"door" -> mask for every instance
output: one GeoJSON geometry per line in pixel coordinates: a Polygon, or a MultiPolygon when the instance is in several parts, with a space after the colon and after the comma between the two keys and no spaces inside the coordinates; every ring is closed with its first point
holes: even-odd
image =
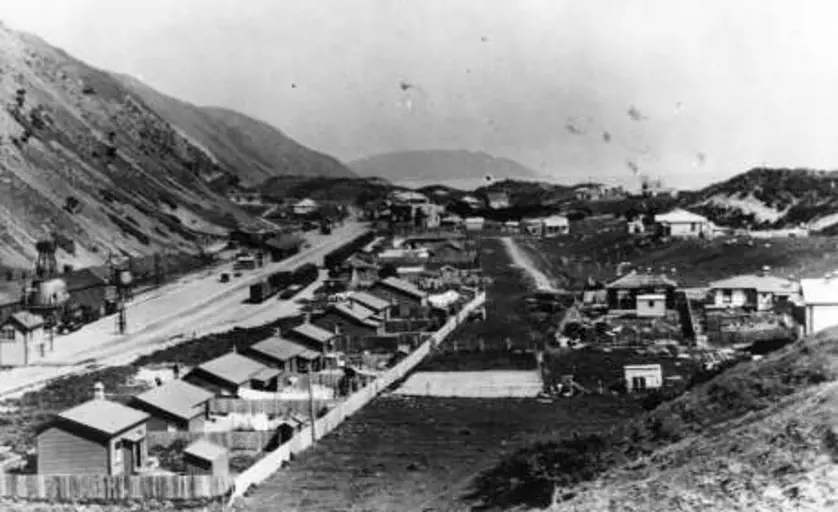
{"type": "Polygon", "coordinates": [[[134,472],[135,464],[133,444],[127,441],[123,441],[121,445],[122,453],[123,457],[123,472],[126,474],[130,474],[134,472]]]}
{"type": "Polygon", "coordinates": [[[632,389],[635,390],[641,391],[646,389],[646,381],[645,377],[637,376],[632,377],[632,389]]]}

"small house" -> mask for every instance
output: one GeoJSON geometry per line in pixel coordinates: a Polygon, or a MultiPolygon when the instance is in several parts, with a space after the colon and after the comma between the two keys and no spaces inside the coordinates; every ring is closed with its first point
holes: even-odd
{"type": "Polygon", "coordinates": [[[797,300],[800,294],[800,285],[790,280],[761,273],[738,276],[710,283],[709,290],[712,302],[710,306],[717,308],[746,308],[761,311],[771,310],[782,302],[797,300]]]}
{"type": "Polygon", "coordinates": [[[302,216],[309,215],[314,213],[319,209],[318,203],[313,200],[309,198],[305,198],[296,203],[292,206],[292,210],[295,215],[302,216]]]}
{"type": "Polygon", "coordinates": [[[94,399],[59,414],[44,428],[37,433],[37,470],[39,474],[67,474],[126,475],[141,472],[147,465],[147,423],[149,414],[105,399],[103,388],[99,384],[94,399]]]}
{"type": "Polygon", "coordinates": [[[509,220],[503,223],[503,231],[507,233],[518,233],[520,230],[520,222],[515,220],[509,220]]]}
{"type": "Polygon", "coordinates": [[[358,304],[372,311],[374,315],[379,317],[384,320],[389,320],[389,311],[391,307],[391,302],[366,292],[355,292],[349,296],[349,300],[358,304]]]}
{"type": "Polygon", "coordinates": [[[466,231],[472,231],[470,232],[479,231],[483,231],[485,224],[485,219],[482,217],[467,217],[464,221],[466,231]]]}
{"type": "Polygon", "coordinates": [[[0,326],[0,366],[23,366],[45,358],[52,348],[45,327],[45,320],[40,316],[27,311],[17,311],[9,316],[0,326]]]}
{"type": "Polygon", "coordinates": [[[545,238],[549,238],[570,233],[569,232],[569,221],[567,217],[559,215],[555,215],[543,219],[543,235],[545,238]]]}
{"type": "Polygon", "coordinates": [[[524,222],[524,232],[529,235],[535,237],[542,237],[544,233],[544,224],[542,219],[526,219],[524,222]]]}
{"type": "Polygon", "coordinates": [[[345,303],[339,303],[331,306],[314,320],[315,324],[324,329],[334,332],[345,340],[352,340],[369,336],[384,335],[384,321],[377,317],[373,311],[355,302],[350,301],[345,303]]]}
{"type": "Polygon", "coordinates": [[[148,427],[149,431],[188,431],[195,432],[203,431],[204,424],[209,416],[209,402],[215,397],[212,392],[179,379],[174,379],[134,397],[130,403],[131,407],[149,413],[148,427]]]}
{"type": "Polygon", "coordinates": [[[473,210],[478,210],[484,207],[485,203],[476,197],[472,195],[465,195],[460,198],[460,202],[463,203],[473,210]]]}
{"type": "Polygon", "coordinates": [[[646,365],[624,365],[624,376],[626,387],[629,392],[642,391],[661,388],[663,384],[662,368],[660,364],[650,364],[646,365]]]}
{"type": "Polygon", "coordinates": [[[273,336],[249,347],[246,353],[255,360],[284,372],[303,373],[310,371],[318,371],[322,363],[323,352],[313,350],[301,344],[280,336],[273,336]]]}
{"type": "Polygon", "coordinates": [[[298,253],[303,242],[302,239],[294,235],[283,235],[271,237],[264,242],[265,249],[270,253],[272,261],[280,261],[298,253]]]}
{"type": "Polygon", "coordinates": [[[285,337],[317,352],[327,352],[332,350],[335,338],[337,336],[333,330],[327,330],[320,327],[307,321],[290,329],[283,333],[285,337]]]}
{"type": "Polygon", "coordinates": [[[397,316],[403,316],[410,315],[415,310],[426,304],[427,294],[414,285],[404,280],[393,277],[389,277],[375,283],[369,290],[371,294],[389,302],[396,307],[398,311],[397,316]]]}
{"type": "Polygon", "coordinates": [[[828,328],[838,325],[838,276],[831,274],[823,278],[801,279],[801,289],[805,312],[805,334],[810,335],[828,328]]]}
{"type": "Polygon", "coordinates": [[[643,318],[666,317],[666,294],[638,294],[636,300],[636,313],[638,317],[643,318]]]}
{"type": "Polygon", "coordinates": [[[276,390],[280,371],[249,358],[235,352],[231,352],[199,365],[192,370],[184,377],[185,381],[213,392],[217,396],[237,396],[240,388],[248,388],[256,390],[276,390]]]}
{"type": "Polygon", "coordinates": [[[675,309],[675,292],[677,288],[677,282],[662,274],[640,273],[633,271],[606,285],[608,300],[608,306],[610,310],[628,310],[635,311],[637,307],[637,297],[646,294],[664,294],[666,309],[675,309]]]}
{"type": "Polygon", "coordinates": [[[198,439],[186,447],[183,452],[183,461],[186,467],[186,473],[192,475],[229,476],[229,454],[227,449],[221,446],[214,444],[206,439],[198,439]]]}
{"type": "Polygon", "coordinates": [[[706,218],[700,215],[681,209],[676,209],[665,214],[655,215],[654,219],[656,224],[658,225],[663,236],[678,237],[691,237],[712,238],[714,231],[713,224],[706,218]]]}
{"type": "Polygon", "coordinates": [[[509,208],[511,204],[508,194],[504,192],[486,192],[486,204],[489,209],[497,210],[509,208]]]}

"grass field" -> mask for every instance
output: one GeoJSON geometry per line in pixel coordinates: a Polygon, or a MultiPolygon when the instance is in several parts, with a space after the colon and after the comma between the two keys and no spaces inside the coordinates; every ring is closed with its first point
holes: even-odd
{"type": "Polygon", "coordinates": [[[631,268],[676,271],[672,276],[682,287],[705,287],[709,282],[740,274],[757,272],[764,266],[770,266],[772,274],[783,277],[817,277],[838,268],[838,237],[781,238],[765,240],[726,237],[713,240],[676,240],[661,242],[626,234],[618,220],[598,218],[572,224],[572,235],[553,239],[528,239],[519,241],[537,264],[562,281],[564,286],[580,287],[588,276],[607,281],[615,278],[617,263],[628,262],[631,268]]]}
{"type": "Polygon", "coordinates": [[[567,435],[599,431],[637,412],[637,405],[607,397],[596,397],[584,400],[567,400],[549,404],[517,399],[411,398],[390,395],[380,397],[258,488],[242,505],[242,510],[255,511],[293,510],[306,511],[360,510],[369,511],[428,510],[467,510],[471,478],[530,441],[546,435],[567,435]]]}

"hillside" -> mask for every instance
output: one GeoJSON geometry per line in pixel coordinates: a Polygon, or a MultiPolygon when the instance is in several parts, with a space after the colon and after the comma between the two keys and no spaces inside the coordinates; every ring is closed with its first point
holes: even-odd
{"type": "Polygon", "coordinates": [[[831,329],[782,349],[760,361],[744,362],[705,382],[695,384],[686,394],[665,402],[634,419],[611,430],[592,436],[547,440],[523,450],[481,477],[474,490],[475,497],[502,508],[543,506],[557,496],[560,500],[551,510],[616,510],[639,511],[707,510],[834,510],[838,493],[835,478],[838,474],[838,408],[838,329],[831,329]]]}
{"type": "Polygon", "coordinates": [[[819,171],[804,169],[778,169],[756,168],[724,181],[685,195],[681,202],[695,211],[707,215],[719,224],[735,227],[747,227],[776,228],[795,227],[802,223],[816,223],[816,228],[821,229],[838,222],[838,187],[838,171],[819,171]]]}
{"type": "Polygon", "coordinates": [[[212,154],[224,155],[212,141],[200,145],[164,119],[140,97],[108,73],[87,65],[35,37],[0,26],[0,233],[0,264],[31,268],[35,256],[34,241],[49,232],[63,235],[58,264],[89,265],[102,263],[109,250],[139,255],[160,251],[195,251],[199,234],[223,235],[227,228],[248,216],[210,188],[209,181],[233,179],[242,169],[214,161],[212,154]]]}
{"type": "Polygon", "coordinates": [[[258,187],[260,191],[268,197],[278,201],[308,198],[318,201],[333,201],[353,204],[361,206],[370,201],[376,201],[385,197],[392,190],[396,188],[386,181],[376,178],[340,178],[318,177],[282,176],[270,179],[258,187]]]}
{"type": "Polygon", "coordinates": [[[140,97],[162,117],[203,148],[213,148],[208,151],[223,167],[237,169],[243,185],[252,185],[278,175],[322,176],[337,177],[354,177],[354,173],[335,158],[317,152],[303,146],[269,124],[228,109],[213,107],[199,107],[163,94],[132,77],[124,75],[116,75],[120,82],[140,97]]]}
{"type": "Polygon", "coordinates": [[[495,179],[517,178],[522,179],[538,179],[538,173],[512,160],[492,156],[483,152],[474,152],[462,150],[415,150],[380,154],[353,161],[348,164],[359,176],[370,177],[381,177],[397,184],[424,184],[481,183],[488,177],[495,179]]]}

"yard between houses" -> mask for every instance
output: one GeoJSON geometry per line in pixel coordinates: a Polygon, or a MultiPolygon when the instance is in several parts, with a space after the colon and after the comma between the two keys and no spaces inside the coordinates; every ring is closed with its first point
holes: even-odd
{"type": "Polygon", "coordinates": [[[535,398],[544,388],[539,370],[525,371],[505,370],[497,371],[485,370],[483,371],[448,372],[418,372],[411,375],[395,393],[399,395],[414,396],[483,398],[500,398],[504,397],[535,398]]]}
{"type": "Polygon", "coordinates": [[[603,397],[542,403],[530,399],[414,398],[386,394],[375,400],[287,467],[270,478],[241,503],[241,510],[254,511],[292,510],[297,511],[344,510],[386,511],[403,510],[461,510],[469,508],[468,494],[473,477],[532,440],[538,439],[547,433],[567,435],[600,431],[637,412],[637,405],[623,399],[603,397]]]}
{"type": "Polygon", "coordinates": [[[758,271],[764,266],[769,266],[771,273],[780,277],[818,277],[838,267],[838,237],[815,236],[802,238],[751,239],[744,237],[726,237],[709,240],[684,240],[656,241],[651,238],[627,234],[620,220],[608,218],[595,218],[571,224],[571,235],[549,239],[519,239],[518,243],[536,263],[557,279],[560,286],[571,288],[581,288],[588,276],[607,282],[615,278],[617,263],[627,262],[630,268],[641,270],[651,268],[658,272],[665,270],[668,274],[674,269],[672,276],[682,287],[702,287],[715,280],[758,271]]]}

